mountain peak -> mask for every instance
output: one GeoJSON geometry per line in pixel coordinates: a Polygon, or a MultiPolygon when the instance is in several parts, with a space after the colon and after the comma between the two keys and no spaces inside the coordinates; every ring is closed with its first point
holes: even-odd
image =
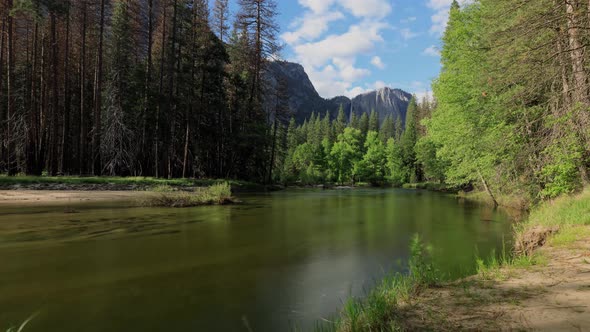
{"type": "Polygon", "coordinates": [[[381,121],[388,115],[404,120],[412,95],[402,90],[389,87],[383,87],[377,90],[366,92],[351,99],[344,96],[339,96],[329,99],[322,98],[318,93],[309,78],[302,65],[295,63],[283,61],[270,62],[267,74],[272,87],[276,84],[280,78],[285,79],[287,83],[290,109],[297,122],[302,123],[305,119],[309,119],[312,113],[323,114],[328,111],[332,118],[336,117],[341,105],[350,117],[352,111],[358,116],[375,110],[378,114],[381,121]]]}

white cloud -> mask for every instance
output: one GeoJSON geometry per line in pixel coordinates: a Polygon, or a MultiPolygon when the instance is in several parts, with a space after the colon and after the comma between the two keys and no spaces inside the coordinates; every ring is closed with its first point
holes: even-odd
{"type": "MultiPolygon", "coordinates": [[[[358,92],[360,88],[354,86],[354,82],[371,75],[371,70],[357,66],[357,61],[359,57],[367,56],[375,51],[377,45],[384,42],[382,34],[384,30],[391,27],[383,20],[392,12],[391,0],[298,0],[299,4],[303,6],[306,10],[302,18],[294,21],[291,26],[291,30],[281,35],[282,39],[288,44],[293,51],[293,60],[302,64],[305,68],[311,80],[320,94],[325,97],[331,97],[339,95],[353,95],[358,92]],[[331,23],[346,19],[350,24],[347,30],[341,33],[325,35],[329,31],[331,23]]],[[[377,68],[382,69],[386,67],[380,57],[373,57],[371,63],[377,68]]],[[[413,33],[409,29],[405,35],[413,39],[413,33]]]]}
{"type": "Polygon", "coordinates": [[[412,31],[408,28],[404,28],[400,30],[400,33],[403,39],[407,41],[408,40],[412,39],[418,36],[419,34],[412,31]]]}
{"type": "Polygon", "coordinates": [[[289,44],[294,44],[298,43],[302,40],[312,40],[319,37],[328,30],[329,24],[330,23],[344,18],[344,15],[339,11],[319,14],[313,12],[306,13],[300,21],[295,24],[295,25],[300,27],[294,31],[284,33],[281,37],[289,44]]]}
{"type": "Polygon", "coordinates": [[[424,55],[435,57],[439,57],[440,56],[440,52],[438,48],[434,45],[431,45],[422,52],[423,56],[424,55]]]}
{"type": "Polygon", "coordinates": [[[401,20],[400,23],[405,24],[411,23],[416,21],[417,19],[417,17],[413,16],[412,17],[408,17],[404,19],[401,20]]]}
{"type": "Polygon", "coordinates": [[[328,35],[325,39],[315,42],[301,44],[294,47],[295,52],[299,60],[305,65],[309,65],[320,66],[324,65],[333,58],[348,58],[356,56],[360,54],[367,53],[375,48],[376,43],[384,41],[380,33],[386,24],[378,22],[361,22],[360,24],[350,26],[348,31],[339,35],[328,35]]]}
{"type": "Polygon", "coordinates": [[[371,60],[371,64],[380,69],[384,69],[385,67],[385,65],[382,60],[379,56],[374,56],[371,60]]]}
{"type": "Polygon", "coordinates": [[[370,18],[383,18],[390,14],[392,10],[391,5],[385,0],[365,0],[361,1],[357,0],[339,0],[340,5],[349,10],[353,15],[357,17],[370,18]]]}
{"type": "Polygon", "coordinates": [[[299,0],[298,2],[304,7],[308,8],[309,9],[313,12],[317,14],[319,14],[323,13],[329,9],[333,4],[336,0],[299,0]]]}

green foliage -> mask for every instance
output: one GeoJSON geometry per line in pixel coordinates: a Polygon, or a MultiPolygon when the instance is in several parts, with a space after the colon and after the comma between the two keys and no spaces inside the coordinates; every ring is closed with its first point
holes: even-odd
{"type": "Polygon", "coordinates": [[[582,154],[582,149],[574,138],[570,136],[564,138],[555,144],[548,147],[545,151],[546,156],[551,160],[543,168],[541,172],[542,178],[547,182],[540,194],[544,198],[554,198],[564,194],[569,194],[580,188],[581,180],[579,172],[579,168],[581,164],[582,154]]]}
{"type": "MultiPolygon", "coordinates": [[[[394,274],[385,278],[362,300],[350,298],[345,302],[340,315],[334,323],[333,330],[340,331],[403,331],[405,324],[401,312],[403,303],[408,301],[419,292],[422,288],[436,285],[442,279],[439,272],[434,268],[431,256],[431,249],[423,243],[417,234],[413,239],[411,245],[411,255],[409,265],[409,275],[394,274]]],[[[324,331],[325,327],[315,331],[324,331]]]]}
{"type": "Polygon", "coordinates": [[[392,115],[387,115],[385,118],[383,123],[379,132],[379,136],[383,143],[384,144],[386,144],[389,139],[392,138],[396,137],[395,134],[396,129],[395,128],[395,123],[392,115]]]}
{"type": "Polygon", "coordinates": [[[231,187],[229,183],[225,182],[225,183],[216,184],[209,187],[199,188],[194,192],[182,191],[175,191],[168,188],[158,191],[158,195],[147,197],[143,203],[147,206],[158,207],[168,207],[181,208],[205,205],[217,205],[234,203],[235,201],[232,196],[231,187]]]}
{"type": "Polygon", "coordinates": [[[360,118],[359,125],[359,129],[361,130],[361,134],[364,138],[366,136],[369,130],[369,115],[368,117],[367,113],[363,113],[360,118]]]}
{"type": "Polygon", "coordinates": [[[421,286],[431,286],[435,285],[441,281],[440,274],[434,266],[432,259],[432,248],[423,242],[418,234],[416,234],[411,241],[410,252],[411,253],[409,263],[410,276],[416,285],[421,286]]]}
{"type": "Polygon", "coordinates": [[[334,144],[330,153],[330,160],[329,164],[333,171],[337,182],[342,184],[346,182],[354,182],[354,173],[355,165],[361,160],[361,147],[360,145],[361,131],[350,127],[345,129],[343,134],[338,135],[337,141],[334,144]]]}
{"type": "Polygon", "coordinates": [[[370,114],[368,127],[368,131],[371,131],[378,132],[380,128],[379,123],[379,119],[378,115],[375,111],[374,109],[373,109],[370,114]]]}
{"type": "Polygon", "coordinates": [[[437,156],[437,148],[435,144],[427,138],[421,138],[418,142],[415,147],[417,162],[422,165],[426,179],[443,183],[445,179],[445,175],[448,166],[446,162],[437,156]]]}
{"type": "Polygon", "coordinates": [[[356,164],[355,174],[357,175],[361,181],[365,181],[375,185],[383,183],[386,173],[386,164],[385,147],[379,137],[379,134],[375,131],[369,131],[369,132],[365,141],[365,148],[366,152],[362,160],[356,164]]]}
{"type": "Polygon", "coordinates": [[[333,128],[334,136],[336,137],[344,132],[345,127],[346,129],[347,123],[347,118],[345,114],[344,107],[343,105],[340,105],[337,117],[334,123],[333,124],[333,128]]]}

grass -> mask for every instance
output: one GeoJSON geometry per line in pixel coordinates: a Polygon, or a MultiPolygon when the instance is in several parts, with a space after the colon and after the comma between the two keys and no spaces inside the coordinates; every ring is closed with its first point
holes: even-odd
{"type": "Polygon", "coordinates": [[[167,179],[148,177],[121,177],[93,176],[89,177],[71,176],[59,176],[55,177],[47,176],[10,176],[0,175],[0,187],[47,185],[68,185],[66,186],[98,185],[133,186],[151,188],[168,186],[177,187],[200,187],[211,186],[216,184],[229,183],[232,187],[244,190],[259,190],[261,186],[254,183],[244,181],[217,179],[167,179]]]}
{"type": "Polygon", "coordinates": [[[236,201],[232,196],[231,186],[226,181],[225,183],[215,184],[209,187],[198,188],[197,190],[191,192],[178,190],[170,186],[162,185],[154,188],[154,191],[158,194],[145,198],[143,205],[154,207],[176,207],[174,208],[190,207],[206,205],[222,205],[235,203],[236,201]]]}
{"type": "Polygon", "coordinates": [[[517,236],[521,236],[536,227],[540,226],[548,228],[553,227],[559,227],[559,232],[551,237],[549,241],[552,245],[561,246],[565,246],[585,237],[590,237],[590,230],[585,226],[590,226],[590,188],[576,195],[564,196],[544,203],[533,209],[527,221],[517,226],[516,230],[517,236]]]}
{"type": "Polygon", "coordinates": [[[403,184],[402,188],[407,189],[417,189],[433,191],[449,193],[457,193],[459,190],[459,188],[442,183],[436,182],[423,182],[421,183],[411,183],[403,184]]]}
{"type": "Polygon", "coordinates": [[[422,242],[419,237],[415,236],[411,245],[411,257],[409,263],[409,275],[395,274],[387,277],[362,300],[352,297],[345,302],[339,316],[332,321],[327,321],[318,325],[314,331],[327,331],[350,332],[365,331],[400,331],[405,329],[402,317],[398,314],[401,308],[423,289],[437,285],[442,279],[439,271],[435,269],[431,257],[431,249],[422,242]]]}
{"type": "Polygon", "coordinates": [[[28,317],[18,328],[16,327],[14,327],[8,328],[9,329],[5,332],[23,332],[25,328],[39,313],[37,312],[28,317]]]}
{"type": "MultiPolygon", "coordinates": [[[[506,210],[510,210],[507,212],[517,212],[528,211],[531,205],[530,199],[527,199],[525,195],[521,195],[513,194],[510,195],[498,193],[494,193],[496,199],[499,205],[506,210]]],[[[491,205],[493,205],[493,202],[487,192],[479,190],[475,190],[470,192],[458,191],[457,197],[467,199],[465,200],[491,205]]]]}

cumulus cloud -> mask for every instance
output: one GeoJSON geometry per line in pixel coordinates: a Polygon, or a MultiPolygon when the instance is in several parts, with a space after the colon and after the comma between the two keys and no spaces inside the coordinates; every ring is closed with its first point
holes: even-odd
{"type": "Polygon", "coordinates": [[[424,55],[435,57],[439,57],[440,56],[440,52],[438,48],[436,47],[437,46],[431,45],[422,52],[423,56],[424,55]]]}
{"type": "Polygon", "coordinates": [[[294,47],[295,52],[299,60],[308,65],[320,66],[324,65],[333,58],[347,58],[354,57],[360,54],[367,53],[375,48],[376,42],[382,42],[381,30],[386,26],[384,23],[376,22],[362,22],[359,24],[350,26],[347,32],[340,34],[336,34],[330,35],[320,41],[300,44],[294,47]]]}
{"type": "Polygon", "coordinates": [[[371,64],[380,69],[384,69],[385,67],[385,65],[382,60],[379,56],[374,56],[371,60],[371,64]]]}
{"type": "MultiPolygon", "coordinates": [[[[387,0],[297,0],[306,10],[302,18],[292,22],[291,30],[281,36],[293,51],[293,60],[303,65],[319,93],[326,98],[341,95],[354,96],[360,89],[354,86],[355,82],[370,75],[371,70],[357,66],[357,58],[371,55],[379,44],[384,42],[382,32],[390,27],[384,20],[392,11],[391,1],[387,0]],[[345,19],[350,24],[344,32],[327,34],[332,24],[345,19]]],[[[373,57],[371,63],[377,68],[382,69],[386,67],[379,57],[373,57]]],[[[412,32],[408,30],[408,35],[411,36],[412,32]]]]}
{"type": "Polygon", "coordinates": [[[333,5],[336,0],[299,0],[298,2],[304,7],[308,8],[309,9],[313,12],[319,14],[320,14],[326,11],[333,5]]]}
{"type": "Polygon", "coordinates": [[[357,17],[370,18],[383,18],[390,14],[392,10],[392,8],[388,1],[380,0],[365,0],[361,1],[357,0],[339,0],[340,5],[349,10],[353,15],[357,17]]]}
{"type": "Polygon", "coordinates": [[[338,11],[326,13],[307,12],[304,16],[297,24],[298,28],[294,31],[287,32],[282,35],[283,40],[289,44],[295,44],[303,40],[312,40],[319,37],[328,30],[330,23],[344,18],[344,15],[338,11]]]}

